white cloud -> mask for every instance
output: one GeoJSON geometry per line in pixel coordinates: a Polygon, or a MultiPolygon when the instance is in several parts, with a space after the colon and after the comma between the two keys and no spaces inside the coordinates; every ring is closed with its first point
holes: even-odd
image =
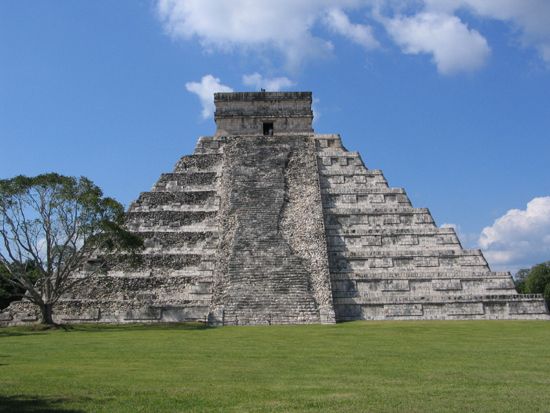
{"type": "Polygon", "coordinates": [[[248,75],[243,75],[242,81],[244,85],[252,87],[256,89],[256,90],[263,89],[267,91],[279,91],[283,89],[286,89],[295,85],[295,83],[286,77],[265,78],[260,74],[256,72],[248,75]]]}
{"type": "Polygon", "coordinates": [[[472,71],[480,68],[486,61],[490,53],[490,49],[484,37],[477,31],[469,28],[457,17],[450,14],[422,12],[411,17],[399,16],[388,19],[381,19],[391,37],[401,48],[404,53],[411,54],[418,54],[422,53],[431,54],[439,72],[443,74],[451,74],[459,72],[472,71]]]}
{"type": "Polygon", "coordinates": [[[233,92],[232,88],[221,83],[220,79],[209,74],[204,76],[203,76],[200,82],[188,82],[185,86],[188,91],[195,94],[199,97],[202,106],[202,110],[201,114],[204,119],[206,119],[212,116],[215,110],[213,96],[215,92],[233,92]]]}
{"type": "Polygon", "coordinates": [[[510,21],[513,25],[520,33],[520,39],[523,45],[535,47],[546,64],[550,65],[550,2],[545,0],[464,0],[479,15],[504,21],[510,21]]]}
{"type": "Polygon", "coordinates": [[[230,1],[208,0],[157,0],[158,15],[166,30],[173,38],[191,39],[196,37],[205,48],[226,51],[237,49],[247,50],[252,49],[256,51],[268,48],[277,50],[284,55],[289,68],[297,67],[304,59],[329,53],[332,49],[332,44],[328,41],[313,35],[311,30],[313,25],[323,16],[325,10],[336,5],[347,5],[358,4],[360,0],[234,0],[230,1]]]}
{"type": "Polygon", "coordinates": [[[375,38],[372,32],[372,27],[365,25],[351,23],[347,15],[341,9],[332,9],[327,12],[324,20],[327,26],[333,31],[345,37],[369,50],[374,49],[380,46],[379,42],[375,38]]]}
{"type": "Polygon", "coordinates": [[[550,196],[534,198],[529,202],[524,210],[512,209],[499,218],[490,226],[483,229],[478,242],[489,262],[497,267],[502,267],[506,266],[511,269],[524,268],[550,259],[550,196]]]}
{"type": "Polygon", "coordinates": [[[533,47],[538,50],[540,57],[550,66],[550,1],[546,0],[424,0],[427,10],[443,10],[453,14],[456,10],[461,9],[469,11],[481,18],[493,19],[509,23],[519,37],[520,43],[525,47],[533,47]]]}
{"type": "Polygon", "coordinates": [[[375,38],[369,21],[386,29],[393,41],[407,54],[431,54],[440,74],[448,74],[477,70],[483,66],[490,54],[490,47],[486,39],[476,26],[481,27],[484,20],[499,20],[512,29],[510,34],[519,46],[535,48],[543,60],[550,66],[550,0],[276,0],[234,0],[230,1],[212,0],[156,0],[156,11],[165,31],[175,39],[198,40],[205,50],[226,52],[237,51],[246,53],[251,52],[264,58],[273,51],[284,57],[287,69],[293,70],[309,59],[330,54],[333,50],[331,39],[333,33],[341,35],[368,50],[379,47],[379,40],[375,38]],[[350,21],[351,11],[355,19],[360,16],[357,22],[350,21]],[[474,16],[468,24],[464,20],[469,16],[474,16]],[[329,31],[318,30],[325,28],[329,31]]]}

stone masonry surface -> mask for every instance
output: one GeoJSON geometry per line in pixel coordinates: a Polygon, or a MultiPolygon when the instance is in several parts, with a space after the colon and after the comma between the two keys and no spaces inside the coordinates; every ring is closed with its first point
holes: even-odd
{"type": "Polygon", "coordinates": [[[366,169],[358,153],[345,150],[338,135],[315,135],[331,275],[333,300],[337,320],[426,319],[548,319],[548,309],[539,295],[517,295],[510,273],[492,273],[480,250],[463,250],[453,228],[437,228],[428,209],[414,208],[403,189],[389,187],[381,171],[366,169]]]}
{"type": "MultiPolygon", "coordinates": [[[[436,227],[428,208],[414,208],[403,189],[389,187],[381,171],[367,169],[358,153],[345,150],[339,136],[313,134],[310,92],[216,93],[216,136],[199,138],[194,154],[181,157],[172,172],[163,174],[150,192],[142,193],[127,212],[127,227],[144,238],[145,246],[137,265],[125,256],[103,257],[74,277],[81,280],[54,308],[55,322],[157,322],[202,321],[217,325],[237,324],[328,323],[350,320],[437,319],[550,319],[546,305],[540,295],[517,295],[510,273],[492,272],[480,251],[463,249],[453,229],[436,227]],[[103,265],[101,274],[85,276],[94,265],[103,265]]],[[[0,314],[0,326],[37,322],[39,310],[26,300],[13,303],[0,314]]]]}
{"type": "Polygon", "coordinates": [[[307,137],[275,137],[254,136],[228,138],[224,146],[224,174],[221,187],[220,226],[222,236],[218,249],[220,256],[217,274],[219,278],[215,294],[215,313],[219,315],[216,322],[228,324],[334,322],[325,235],[320,226],[323,218],[320,203],[321,197],[318,183],[313,140],[307,137]]]}

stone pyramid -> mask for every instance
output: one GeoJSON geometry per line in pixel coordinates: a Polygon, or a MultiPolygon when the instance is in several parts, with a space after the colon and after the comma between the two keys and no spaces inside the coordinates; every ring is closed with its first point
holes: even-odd
{"type": "MultiPolygon", "coordinates": [[[[217,131],[214,137],[200,137],[193,155],[181,157],[172,172],[163,174],[150,192],[143,193],[129,208],[127,226],[146,240],[140,268],[129,267],[123,257],[110,263],[105,273],[87,278],[58,304],[53,317],[59,322],[165,322],[199,320],[219,325],[302,323],[330,323],[347,320],[428,319],[550,319],[545,303],[540,295],[518,295],[509,273],[491,271],[480,250],[463,249],[453,229],[437,227],[427,208],[414,208],[403,189],[389,187],[381,171],[367,169],[359,154],[345,149],[339,136],[314,134],[312,127],[311,93],[304,92],[215,93],[217,131]]],[[[2,324],[19,324],[36,320],[38,315],[30,303],[21,300],[0,314],[2,324]]]]}

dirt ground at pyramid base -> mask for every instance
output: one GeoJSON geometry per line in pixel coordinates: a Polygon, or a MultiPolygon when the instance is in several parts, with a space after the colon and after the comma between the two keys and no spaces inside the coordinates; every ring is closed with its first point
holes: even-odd
{"type": "Polygon", "coordinates": [[[145,326],[141,325],[119,326],[78,325],[65,330],[42,330],[34,328],[0,328],[0,412],[46,412],[51,411],[84,412],[298,412],[321,411],[344,412],[425,412],[430,411],[447,412],[477,411],[490,412],[550,412],[550,323],[542,321],[517,322],[513,321],[425,322],[355,322],[332,325],[243,327],[208,328],[191,324],[145,326]]]}

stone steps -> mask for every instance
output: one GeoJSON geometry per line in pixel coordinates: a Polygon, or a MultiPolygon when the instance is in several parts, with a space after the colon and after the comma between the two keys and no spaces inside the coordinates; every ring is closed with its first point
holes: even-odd
{"type": "Polygon", "coordinates": [[[344,230],[350,230],[356,228],[359,230],[380,227],[389,227],[404,228],[418,226],[427,226],[432,227],[436,225],[430,214],[410,214],[375,214],[353,215],[339,215],[327,214],[325,217],[325,224],[328,229],[341,228],[344,230]]]}
{"type": "Polygon", "coordinates": [[[387,195],[397,195],[407,193],[401,188],[396,188],[378,185],[374,185],[370,187],[358,187],[353,185],[345,184],[338,184],[340,185],[328,186],[321,187],[321,191],[324,196],[343,195],[347,195],[366,196],[378,194],[387,195]]]}
{"type": "MultiPolygon", "coordinates": [[[[139,263],[137,264],[138,268],[172,269],[181,269],[187,267],[198,267],[208,256],[203,256],[203,254],[197,254],[179,253],[175,254],[162,252],[163,253],[148,253],[144,252],[144,253],[139,254],[139,263]]],[[[132,257],[122,256],[118,256],[118,263],[130,265],[132,264],[132,257]]]]}
{"type": "Polygon", "coordinates": [[[508,294],[485,295],[463,294],[434,296],[436,295],[417,297],[402,296],[400,297],[394,296],[388,299],[384,297],[352,297],[335,299],[335,305],[349,304],[354,305],[377,305],[381,304],[386,305],[409,304],[428,304],[439,303],[443,304],[450,303],[469,303],[495,302],[528,301],[539,301],[543,296],[539,294],[527,295],[518,295],[517,292],[508,294]]]}
{"type": "MultiPolygon", "coordinates": [[[[331,261],[330,269],[332,273],[341,271],[348,272],[359,272],[382,269],[398,269],[406,271],[418,270],[431,267],[434,268],[440,268],[443,270],[454,270],[462,266],[466,266],[463,262],[458,260],[455,262],[442,262],[441,260],[438,262],[432,261],[430,265],[403,265],[391,259],[381,258],[373,258],[375,259],[363,260],[339,260],[336,262],[331,261]]],[[[472,262],[467,264],[467,266],[480,271],[488,269],[488,265],[481,263],[477,264],[472,262]]]]}
{"type": "Polygon", "coordinates": [[[171,248],[186,249],[190,250],[197,249],[216,249],[218,241],[217,233],[213,232],[157,232],[143,232],[138,234],[145,239],[144,246],[149,249],[161,249],[165,250],[171,248]]]}
{"type": "Polygon", "coordinates": [[[182,206],[189,206],[193,205],[204,206],[217,205],[218,201],[217,192],[214,190],[207,190],[205,191],[188,191],[170,192],[164,191],[148,192],[142,193],[138,199],[134,202],[130,208],[131,211],[141,208],[146,208],[173,209],[182,206]]]}
{"type": "Polygon", "coordinates": [[[348,193],[354,194],[361,193],[378,192],[382,191],[386,188],[389,188],[385,182],[368,182],[336,183],[330,183],[325,181],[327,180],[322,180],[320,184],[321,186],[321,190],[325,193],[330,193],[330,191],[342,191],[348,193]]]}
{"type": "MultiPolygon", "coordinates": [[[[364,221],[364,217],[379,216],[390,218],[393,215],[406,217],[408,220],[413,219],[418,219],[418,216],[425,218],[429,217],[429,221],[433,222],[429,209],[425,208],[416,208],[406,205],[372,205],[365,208],[353,207],[325,207],[325,213],[327,217],[347,217],[351,216],[361,219],[356,219],[357,223],[364,221]]],[[[401,222],[405,222],[404,220],[398,221],[401,222]]]]}
{"type": "MultiPolygon", "coordinates": [[[[285,231],[289,230],[297,234],[308,235],[306,225],[312,225],[302,219],[298,222],[288,210],[303,202],[307,206],[308,216],[318,211],[317,222],[322,223],[321,209],[315,209],[305,202],[319,202],[320,196],[314,154],[306,151],[309,144],[307,138],[274,137],[248,137],[240,141],[236,140],[226,144],[225,150],[227,155],[224,173],[225,186],[231,187],[232,191],[227,198],[226,210],[221,210],[220,215],[236,226],[231,238],[221,242],[232,247],[226,268],[222,298],[226,321],[228,317],[235,323],[246,324],[265,323],[270,319],[276,319],[278,323],[287,320],[295,322],[320,322],[320,312],[314,296],[317,292],[311,287],[312,277],[323,274],[311,268],[306,258],[290,248],[293,239],[285,239],[285,231]]],[[[308,254],[318,254],[320,248],[325,248],[326,242],[324,238],[317,244],[298,244],[299,248],[315,248],[308,254]]],[[[328,277],[328,267],[325,267],[327,293],[330,298],[330,281],[328,277]]]]}
{"type": "Polygon", "coordinates": [[[163,173],[153,188],[153,192],[160,191],[184,191],[188,188],[205,188],[209,186],[212,190],[215,187],[211,186],[216,184],[217,176],[217,172],[192,172],[188,173],[163,173]]]}
{"type": "Polygon", "coordinates": [[[142,252],[142,254],[167,254],[172,255],[183,254],[207,256],[214,256],[216,253],[216,245],[209,245],[198,243],[200,244],[164,245],[146,246],[142,252]]]}
{"type": "Polygon", "coordinates": [[[367,225],[363,226],[358,226],[352,229],[338,231],[334,231],[330,229],[327,232],[329,236],[337,235],[341,236],[350,237],[375,236],[396,236],[400,235],[404,236],[407,235],[430,236],[454,236],[455,232],[453,228],[443,228],[435,226],[431,226],[423,228],[406,226],[400,227],[372,227],[367,225]]]}
{"type": "MultiPolygon", "coordinates": [[[[382,179],[386,181],[383,174],[381,170],[372,169],[368,169],[362,165],[350,165],[344,166],[340,165],[337,167],[332,166],[321,165],[320,170],[320,178],[342,177],[344,183],[348,179],[352,179],[352,182],[356,177],[363,177],[367,180],[372,179],[382,179]]],[[[359,178],[362,179],[364,183],[363,178],[359,178]]]]}
{"type": "Polygon", "coordinates": [[[350,263],[352,267],[363,267],[367,269],[378,268],[390,268],[390,267],[402,269],[420,269],[437,267],[446,268],[453,268],[458,266],[471,267],[487,267],[487,263],[482,255],[451,255],[444,253],[437,255],[432,252],[426,252],[425,255],[415,255],[401,256],[395,253],[388,256],[381,255],[381,253],[368,256],[366,252],[362,252],[360,256],[352,256],[341,253],[329,253],[330,260],[336,264],[330,268],[338,268],[343,266],[339,262],[350,263]]]}
{"type": "Polygon", "coordinates": [[[157,189],[153,188],[152,193],[170,193],[175,192],[175,193],[179,192],[186,193],[209,192],[216,191],[217,184],[213,184],[209,185],[191,185],[183,187],[184,186],[174,186],[170,188],[164,189],[157,189]]]}
{"type": "Polygon", "coordinates": [[[215,222],[207,222],[209,223],[202,222],[202,223],[186,225],[176,226],[154,226],[154,223],[147,223],[142,226],[138,225],[127,226],[132,232],[141,233],[149,233],[153,232],[158,233],[203,233],[217,233],[218,228],[215,222]]]}
{"type": "Polygon", "coordinates": [[[379,249],[385,251],[400,251],[401,249],[422,248],[432,249],[438,251],[451,249],[458,250],[462,248],[458,240],[446,240],[437,238],[437,236],[426,236],[428,237],[406,235],[406,237],[402,235],[396,236],[373,236],[353,237],[345,235],[331,235],[331,239],[328,249],[329,252],[338,252],[342,251],[355,252],[359,252],[366,249],[379,249]]]}
{"type": "Polygon", "coordinates": [[[421,299],[400,299],[394,298],[390,301],[360,301],[348,298],[335,300],[335,310],[339,320],[354,320],[358,319],[373,320],[383,320],[387,319],[400,320],[412,320],[417,319],[428,320],[459,319],[463,320],[468,319],[474,320],[489,319],[521,319],[548,320],[548,310],[540,296],[505,294],[485,295],[478,296],[474,295],[433,297],[425,297],[421,299]]]}
{"type": "Polygon", "coordinates": [[[179,227],[185,225],[213,222],[217,215],[217,211],[172,211],[168,210],[156,211],[136,211],[132,210],[127,213],[127,226],[138,225],[143,228],[149,224],[159,226],[179,227]]]}
{"type": "Polygon", "coordinates": [[[410,201],[405,197],[399,200],[395,197],[389,198],[379,194],[370,196],[366,196],[365,199],[361,199],[356,195],[336,195],[329,199],[325,199],[323,202],[324,207],[331,210],[343,210],[353,208],[362,210],[366,212],[371,210],[374,208],[389,208],[387,209],[396,208],[412,208],[410,201]]]}
{"type": "Polygon", "coordinates": [[[488,269],[477,269],[468,267],[457,269],[444,269],[436,266],[432,268],[410,269],[370,269],[364,272],[355,272],[344,270],[339,270],[335,269],[331,274],[332,281],[343,280],[357,280],[362,281],[388,279],[451,279],[455,278],[466,279],[474,279],[497,278],[510,279],[510,273],[506,272],[493,272],[488,269]]]}
{"type": "Polygon", "coordinates": [[[174,173],[197,172],[201,171],[206,172],[217,172],[221,169],[222,155],[217,153],[215,154],[199,154],[183,156],[177,163],[174,169],[174,173]]]}
{"type": "Polygon", "coordinates": [[[469,257],[484,258],[480,249],[451,249],[447,248],[443,249],[418,249],[403,247],[400,246],[392,249],[376,247],[357,249],[352,250],[350,249],[336,251],[329,249],[331,255],[335,257],[353,259],[383,258],[404,259],[426,257],[449,258],[458,258],[469,257]]]}
{"type": "Polygon", "coordinates": [[[200,137],[195,147],[194,155],[205,155],[220,154],[223,152],[223,148],[225,141],[220,137],[210,137],[204,136],[200,137]]]}
{"type": "Polygon", "coordinates": [[[425,277],[416,279],[402,278],[389,278],[353,280],[333,280],[333,297],[385,297],[390,298],[396,296],[421,297],[435,295],[462,294],[493,294],[510,293],[517,294],[513,281],[509,277],[484,277],[470,278],[457,276],[453,278],[429,278],[425,277]]]}
{"type": "Polygon", "coordinates": [[[347,151],[344,149],[340,147],[333,147],[331,148],[324,148],[320,150],[317,151],[317,156],[322,157],[330,157],[337,158],[345,156],[345,157],[354,158],[359,158],[360,160],[360,155],[358,152],[354,151],[347,151]]]}
{"type": "Polygon", "coordinates": [[[210,204],[186,204],[182,205],[178,204],[170,204],[162,206],[154,206],[152,207],[147,205],[143,206],[137,206],[132,208],[132,212],[161,212],[165,211],[182,212],[182,213],[189,212],[217,212],[219,209],[219,204],[216,199],[212,199],[210,204]]]}

